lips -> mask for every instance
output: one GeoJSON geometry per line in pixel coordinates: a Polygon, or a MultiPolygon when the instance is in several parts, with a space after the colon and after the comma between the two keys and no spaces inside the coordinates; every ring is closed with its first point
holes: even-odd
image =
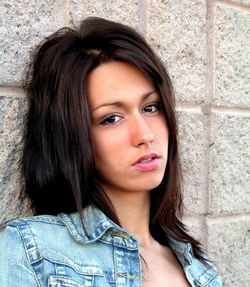
{"type": "Polygon", "coordinates": [[[137,160],[133,165],[138,164],[136,163],[141,163],[150,162],[152,160],[159,158],[159,157],[160,156],[155,153],[150,153],[152,154],[148,154],[143,156],[138,159],[137,160]]]}
{"type": "Polygon", "coordinates": [[[151,153],[143,156],[138,159],[137,160],[133,165],[136,169],[143,171],[147,171],[156,169],[159,166],[160,162],[160,157],[159,155],[155,153],[151,153]]]}

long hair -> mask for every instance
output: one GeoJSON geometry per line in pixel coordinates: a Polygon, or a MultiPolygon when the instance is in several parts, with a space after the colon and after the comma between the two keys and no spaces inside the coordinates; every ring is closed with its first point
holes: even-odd
{"type": "Polygon", "coordinates": [[[105,193],[98,184],[95,167],[91,137],[91,123],[86,94],[87,79],[90,72],[102,63],[110,61],[123,61],[134,65],[151,80],[162,101],[163,111],[168,128],[169,136],[168,161],[163,179],[160,185],[151,192],[150,230],[152,234],[160,243],[165,244],[168,237],[184,242],[190,242],[193,246],[195,255],[199,258],[203,258],[199,242],[188,235],[181,221],[183,201],[181,187],[181,173],[178,150],[174,97],[170,79],[162,63],[141,35],[131,28],[125,25],[100,18],[86,18],[77,29],[65,28],[61,29],[46,39],[40,46],[35,55],[26,78],[25,88],[27,93],[29,109],[27,115],[22,162],[22,171],[25,182],[25,192],[31,200],[33,210],[35,214],[57,214],[61,212],[71,212],[80,211],[89,204],[94,204],[104,212],[110,219],[119,224],[113,205],[105,193]]]}

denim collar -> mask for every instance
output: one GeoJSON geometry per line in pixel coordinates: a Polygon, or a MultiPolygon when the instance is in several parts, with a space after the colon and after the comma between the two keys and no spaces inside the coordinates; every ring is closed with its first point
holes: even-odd
{"type": "Polygon", "coordinates": [[[68,214],[62,213],[57,216],[63,221],[63,222],[67,227],[72,237],[77,241],[83,244],[90,243],[99,240],[104,242],[109,243],[122,247],[130,249],[138,249],[138,243],[135,237],[130,233],[116,224],[111,220],[100,210],[92,205],[90,205],[83,209],[82,214],[82,221],[79,213],[74,213],[68,214]]]}
{"type": "Polygon", "coordinates": [[[179,256],[184,257],[184,258],[189,265],[193,264],[192,263],[193,257],[193,252],[192,247],[190,243],[186,243],[175,240],[169,237],[168,238],[168,243],[173,252],[179,257],[179,256]]]}
{"type": "MultiPolygon", "coordinates": [[[[138,241],[131,233],[117,225],[111,220],[100,210],[91,204],[82,210],[82,221],[78,212],[69,214],[62,213],[58,215],[58,216],[67,227],[72,237],[77,241],[83,244],[93,242],[98,240],[116,245],[122,247],[135,250],[139,248],[138,241]]],[[[168,244],[173,251],[176,255],[184,258],[188,264],[192,264],[192,260],[193,256],[192,247],[190,243],[185,243],[175,240],[171,238],[168,238],[168,244]]]]}

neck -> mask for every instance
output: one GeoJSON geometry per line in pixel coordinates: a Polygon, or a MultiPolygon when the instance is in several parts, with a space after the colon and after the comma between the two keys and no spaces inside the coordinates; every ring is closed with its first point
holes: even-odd
{"type": "Polygon", "coordinates": [[[118,217],[120,223],[122,227],[132,233],[138,240],[141,247],[150,246],[154,241],[150,233],[149,227],[150,213],[150,193],[149,191],[134,193],[135,192],[127,193],[117,192],[112,192],[108,191],[107,193],[114,207],[118,217]]]}

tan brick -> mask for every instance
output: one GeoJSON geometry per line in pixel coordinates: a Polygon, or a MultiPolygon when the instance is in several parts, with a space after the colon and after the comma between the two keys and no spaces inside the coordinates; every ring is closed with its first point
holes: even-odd
{"type": "MultiPolygon", "coordinates": [[[[232,2],[233,2],[241,4],[250,4],[250,0],[232,0],[232,2]]],[[[248,5],[248,7],[249,7],[249,6],[248,5]]]]}
{"type": "Polygon", "coordinates": [[[205,252],[206,250],[206,236],[204,224],[204,218],[201,216],[186,216],[183,218],[183,222],[186,226],[188,230],[188,233],[191,235],[202,244],[202,247],[205,252]]]}
{"type": "Polygon", "coordinates": [[[208,243],[209,257],[216,262],[217,267],[222,275],[224,286],[231,287],[249,287],[250,275],[249,271],[250,267],[250,216],[238,216],[234,218],[230,218],[208,219],[207,223],[208,227],[208,243]]]}
{"type": "Polygon", "coordinates": [[[186,214],[201,214],[205,212],[206,208],[205,189],[204,170],[205,162],[204,164],[205,156],[205,145],[204,122],[204,116],[200,113],[195,113],[184,111],[178,113],[179,123],[180,150],[182,167],[183,171],[184,179],[184,199],[186,214]]]}
{"type": "Polygon", "coordinates": [[[1,96],[0,99],[0,200],[1,204],[0,213],[0,222],[2,222],[17,217],[26,215],[30,213],[28,208],[27,201],[21,202],[20,199],[20,191],[22,184],[20,177],[19,163],[22,146],[22,140],[23,118],[26,108],[26,106],[24,98],[14,98],[1,96]]]}
{"type": "Polygon", "coordinates": [[[215,96],[213,102],[214,104],[231,106],[250,107],[250,27],[250,12],[240,10],[222,6],[217,6],[215,10],[215,47],[216,51],[215,84],[215,96]]]}
{"type": "Polygon", "coordinates": [[[139,24],[139,7],[139,1],[126,0],[118,0],[110,1],[112,0],[104,1],[106,0],[96,1],[92,0],[88,1],[83,1],[73,0],[68,2],[68,10],[70,15],[70,19],[73,23],[77,23],[86,17],[93,16],[106,18],[110,20],[117,21],[127,24],[139,30],[140,29],[139,24]]]}
{"type": "Polygon", "coordinates": [[[223,214],[249,212],[250,202],[250,144],[250,116],[239,116],[224,114],[213,114],[212,120],[211,149],[211,155],[210,188],[211,195],[210,206],[210,212],[219,214],[223,214]]]}
{"type": "Polygon", "coordinates": [[[205,101],[206,96],[205,87],[206,57],[206,5],[205,1],[199,0],[190,0],[178,1],[174,0],[166,1],[154,1],[149,1],[148,14],[147,37],[149,41],[156,50],[165,63],[173,81],[177,96],[178,101],[185,102],[201,103],[205,101]]]}
{"type": "Polygon", "coordinates": [[[51,33],[65,25],[64,4],[64,0],[49,1],[43,0],[34,2],[26,0],[22,1],[11,0],[9,1],[0,1],[0,8],[1,13],[0,24],[0,49],[1,53],[0,62],[0,85],[21,85],[26,65],[29,60],[29,51],[43,39],[47,35],[51,33]]]}

